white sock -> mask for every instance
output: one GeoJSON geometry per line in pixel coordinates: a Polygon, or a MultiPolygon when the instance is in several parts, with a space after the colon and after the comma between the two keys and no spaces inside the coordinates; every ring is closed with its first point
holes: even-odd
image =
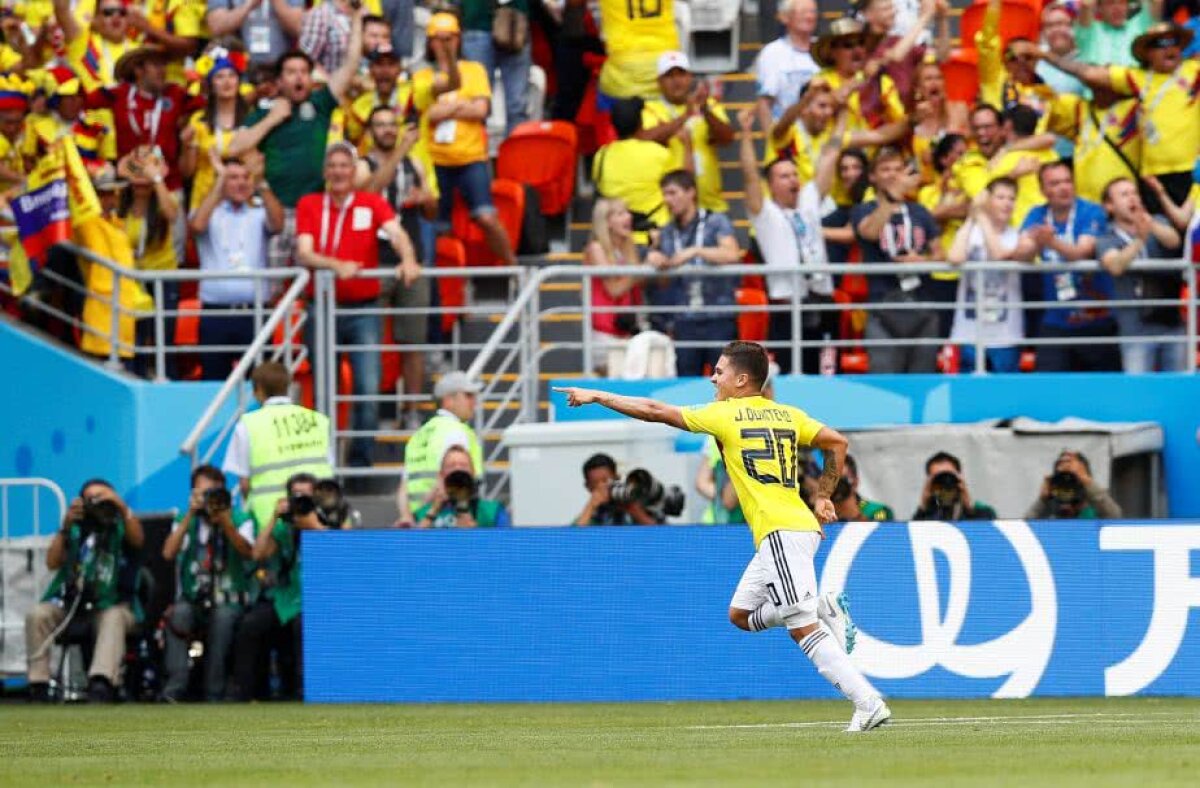
{"type": "Polygon", "coordinates": [[[759,632],[774,627],[781,626],[783,622],[779,614],[778,609],[772,602],[766,601],[755,610],[748,616],[749,632],[759,632]]]}
{"type": "Polygon", "coordinates": [[[879,694],[853,664],[848,656],[838,645],[827,628],[821,627],[804,638],[799,645],[825,679],[845,695],[858,709],[868,710],[879,694]]]}

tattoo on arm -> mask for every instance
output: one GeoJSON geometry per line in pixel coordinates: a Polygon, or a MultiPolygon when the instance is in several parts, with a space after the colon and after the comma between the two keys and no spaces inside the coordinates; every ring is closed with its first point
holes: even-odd
{"type": "Polygon", "coordinates": [[[830,497],[834,490],[840,477],[840,470],[837,459],[837,453],[831,449],[823,449],[822,452],[824,469],[817,482],[818,495],[822,497],[830,497]]]}

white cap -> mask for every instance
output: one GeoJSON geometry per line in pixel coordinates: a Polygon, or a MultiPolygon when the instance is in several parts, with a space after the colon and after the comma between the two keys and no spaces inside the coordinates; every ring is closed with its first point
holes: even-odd
{"type": "Polygon", "coordinates": [[[465,372],[453,371],[444,375],[439,379],[434,388],[434,397],[437,399],[457,393],[478,393],[482,387],[479,382],[471,380],[465,372]]]}
{"type": "Polygon", "coordinates": [[[690,72],[691,71],[689,59],[683,52],[675,51],[668,51],[659,56],[657,67],[657,76],[660,77],[677,68],[690,72]]]}

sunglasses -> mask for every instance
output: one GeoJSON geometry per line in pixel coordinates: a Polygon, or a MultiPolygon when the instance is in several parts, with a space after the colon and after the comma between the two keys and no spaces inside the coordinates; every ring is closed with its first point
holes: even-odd
{"type": "Polygon", "coordinates": [[[1180,46],[1180,42],[1172,36],[1164,36],[1151,41],[1149,45],[1151,49],[1165,49],[1180,46]]]}
{"type": "Polygon", "coordinates": [[[861,39],[841,39],[833,43],[833,47],[837,49],[852,49],[865,46],[865,42],[861,39]]]}
{"type": "Polygon", "coordinates": [[[99,12],[102,16],[107,18],[116,17],[125,17],[127,14],[127,10],[123,7],[109,7],[100,10],[99,12]]]}

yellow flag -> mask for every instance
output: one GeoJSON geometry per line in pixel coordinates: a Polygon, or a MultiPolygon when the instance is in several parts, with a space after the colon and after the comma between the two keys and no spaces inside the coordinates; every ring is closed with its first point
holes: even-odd
{"type": "Polygon", "coordinates": [[[16,231],[14,227],[10,232],[0,233],[0,242],[8,247],[7,263],[9,282],[16,296],[22,295],[28,288],[32,281],[32,271],[23,246],[16,236],[16,231]]]}
{"type": "Polygon", "coordinates": [[[60,140],[68,189],[72,226],[77,227],[82,223],[101,216],[101,207],[90,176],[83,163],[73,138],[66,136],[60,140]]]}

